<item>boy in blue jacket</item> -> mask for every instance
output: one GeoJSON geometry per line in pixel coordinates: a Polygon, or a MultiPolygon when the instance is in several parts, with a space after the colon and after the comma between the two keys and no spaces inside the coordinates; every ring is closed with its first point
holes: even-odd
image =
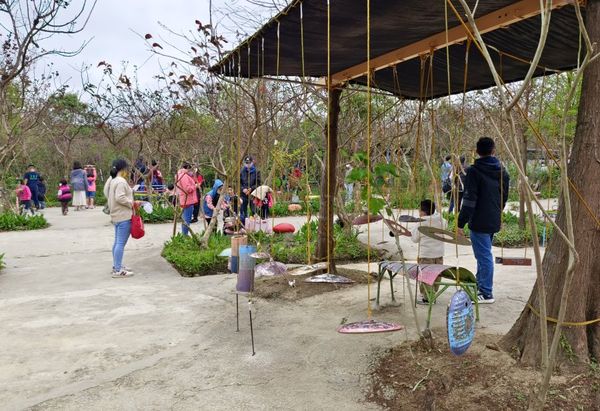
{"type": "Polygon", "coordinates": [[[509,187],[509,176],[506,170],[495,156],[495,143],[490,137],[483,137],[478,140],[476,148],[479,158],[466,171],[464,194],[458,221],[459,234],[463,234],[463,228],[468,223],[470,231],[470,237],[474,254],[477,261],[477,272],[478,298],[479,304],[494,304],[493,289],[494,259],[492,253],[492,245],[494,234],[501,230],[501,214],[508,199],[509,187]]]}

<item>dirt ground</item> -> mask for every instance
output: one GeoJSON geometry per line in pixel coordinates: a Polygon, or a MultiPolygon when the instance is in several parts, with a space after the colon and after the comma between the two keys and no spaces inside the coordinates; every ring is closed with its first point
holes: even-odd
{"type": "MultiPolygon", "coordinates": [[[[496,346],[497,336],[478,335],[474,343],[465,355],[458,357],[449,352],[447,343],[444,339],[445,330],[433,330],[439,336],[433,349],[418,342],[405,343],[390,349],[380,358],[371,375],[371,390],[367,398],[389,410],[526,410],[532,386],[539,381],[539,374],[535,369],[519,366],[507,353],[499,351],[496,346]]],[[[572,368],[569,364],[563,364],[551,381],[546,410],[600,410],[600,369],[591,367],[572,368]]]]}
{"type": "MultiPolygon", "coordinates": [[[[7,268],[0,272],[0,347],[0,410],[36,409],[87,410],[115,409],[184,410],[192,409],[229,410],[235,409],[350,410],[382,409],[387,404],[371,399],[372,373],[391,348],[407,345],[417,337],[407,297],[408,291],[399,277],[394,284],[396,303],[391,303],[389,283],[384,283],[380,308],[372,305],[374,319],[404,323],[405,331],[387,334],[352,336],[338,334],[335,329],[342,323],[366,319],[368,298],[374,298],[377,287],[359,284],[301,298],[254,298],[250,306],[245,298],[240,299],[240,332],[235,332],[235,275],[228,274],[183,279],[159,254],[172,229],[170,225],[148,225],[145,238],[128,242],[124,262],[137,273],[133,278],[112,279],[110,275],[113,229],[100,208],[62,216],[57,208],[46,211],[51,228],[32,232],[0,233],[0,252],[7,254],[7,268]],[[251,355],[248,308],[252,308],[256,355],[251,355]]],[[[482,307],[475,341],[506,332],[523,308],[536,276],[533,267],[496,266],[495,287],[496,304],[482,307]]],[[[446,262],[475,270],[476,264],[469,248],[446,246],[446,262]]],[[[433,327],[443,329],[446,305],[452,293],[441,296],[433,311],[433,327]]],[[[344,264],[345,270],[375,271],[375,264],[344,264]]],[[[416,258],[416,245],[402,238],[408,261],[416,258]]],[[[374,223],[370,232],[374,242],[386,237],[380,226],[374,223]]],[[[413,364],[406,362],[406,373],[419,380],[413,364]]],[[[425,307],[418,306],[418,315],[422,325],[426,314],[425,307]]],[[[279,220],[301,225],[303,218],[287,218],[279,220]]],[[[381,246],[393,252],[393,242],[389,241],[381,246]]]]}
{"type": "MultiPolygon", "coordinates": [[[[351,279],[355,283],[346,284],[324,283],[308,283],[303,281],[314,274],[294,276],[278,276],[257,278],[255,281],[255,287],[254,296],[266,299],[277,299],[285,301],[293,301],[313,296],[335,291],[347,289],[356,285],[368,283],[367,273],[361,270],[351,269],[342,267],[338,271],[338,275],[351,279]],[[296,281],[293,287],[289,285],[288,280],[296,281]]],[[[377,282],[372,277],[371,282],[377,282]]]]}

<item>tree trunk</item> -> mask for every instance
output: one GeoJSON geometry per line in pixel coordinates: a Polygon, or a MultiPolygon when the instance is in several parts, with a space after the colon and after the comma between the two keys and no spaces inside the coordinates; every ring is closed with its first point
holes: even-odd
{"type": "MultiPolygon", "coordinates": [[[[597,146],[600,139],[600,101],[597,97],[600,92],[600,62],[596,61],[589,66],[584,74],[576,132],[568,168],[569,175],[596,217],[600,214],[600,162],[597,157],[597,146]]],[[[568,306],[566,312],[566,321],[579,322],[600,318],[600,255],[597,251],[600,240],[600,229],[588,213],[580,200],[573,194],[572,214],[576,233],[575,245],[581,259],[576,267],[573,286],[569,292],[568,306]]],[[[539,319],[530,309],[526,307],[507,335],[499,342],[506,350],[518,353],[521,362],[530,365],[538,365],[540,358],[540,342],[539,319]]],[[[558,235],[554,235],[549,242],[542,265],[547,288],[548,317],[557,318],[562,286],[566,269],[568,252],[567,247],[558,235]]],[[[585,326],[563,327],[562,332],[574,354],[582,361],[588,361],[591,357],[600,358],[600,325],[597,323],[585,326]]],[[[600,0],[595,0],[587,2],[586,13],[586,24],[592,42],[600,43],[600,0]]],[[[536,283],[528,302],[538,310],[538,292],[536,283]]],[[[557,221],[560,227],[565,228],[565,217],[564,208],[561,200],[557,221]]],[[[551,339],[555,328],[552,323],[548,323],[548,334],[551,339]]]]}
{"type": "Polygon", "coordinates": [[[330,266],[328,271],[332,273],[336,272],[334,260],[334,244],[333,227],[334,205],[335,195],[337,187],[337,177],[336,172],[337,166],[338,144],[337,134],[338,132],[338,122],[340,110],[340,103],[341,89],[329,89],[329,96],[328,126],[325,131],[324,138],[326,150],[324,166],[322,170],[319,218],[317,247],[315,259],[319,262],[328,261],[330,266]]]}

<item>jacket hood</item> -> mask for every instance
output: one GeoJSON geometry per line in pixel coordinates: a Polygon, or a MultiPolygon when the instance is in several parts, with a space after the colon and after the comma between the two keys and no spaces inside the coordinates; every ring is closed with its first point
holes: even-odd
{"type": "Polygon", "coordinates": [[[479,171],[484,174],[497,179],[500,175],[502,170],[502,166],[500,162],[496,157],[492,156],[489,156],[476,159],[473,166],[479,171]]]}
{"type": "Polygon", "coordinates": [[[216,179],[213,185],[213,187],[210,194],[214,197],[217,193],[218,189],[224,185],[222,181],[220,179],[216,179]]]}

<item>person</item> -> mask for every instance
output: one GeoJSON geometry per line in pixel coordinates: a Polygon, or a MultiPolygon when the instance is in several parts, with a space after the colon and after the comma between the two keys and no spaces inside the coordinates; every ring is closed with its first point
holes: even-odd
{"type": "MultiPolygon", "coordinates": [[[[252,192],[259,186],[261,185],[261,180],[260,171],[257,170],[252,156],[247,156],[243,159],[244,165],[240,173],[240,181],[241,195],[240,195],[242,202],[240,213],[240,218],[243,225],[248,214],[249,197],[252,192]]],[[[254,206],[250,204],[251,213],[255,212],[254,206]]]]}
{"type": "Polygon", "coordinates": [[[224,212],[224,217],[234,217],[238,215],[241,200],[235,193],[233,187],[229,186],[225,195],[224,200],[228,206],[224,212]]]}
{"type": "Polygon", "coordinates": [[[87,165],[86,168],[87,188],[86,195],[87,199],[87,203],[86,208],[93,209],[95,208],[94,202],[95,200],[96,192],[97,186],[96,188],[97,173],[94,165],[87,165]]]}
{"type": "MultiPolygon", "coordinates": [[[[210,224],[221,195],[223,183],[220,179],[216,179],[212,189],[205,197],[203,201],[203,210],[207,225],[210,224]]],[[[226,209],[228,206],[226,201],[221,201],[221,209],[226,209]]]]}
{"type": "Polygon", "coordinates": [[[450,203],[448,211],[450,213],[454,212],[455,200],[456,198],[456,211],[460,212],[464,191],[464,185],[466,176],[465,165],[465,156],[460,156],[460,164],[454,167],[450,175],[450,179],[452,184],[452,190],[447,194],[450,198],[450,203]]]}
{"type": "Polygon", "coordinates": [[[501,228],[501,214],[508,199],[509,187],[509,176],[507,171],[495,156],[495,145],[494,140],[488,137],[482,137],[477,141],[476,150],[479,157],[466,171],[465,188],[461,211],[458,217],[458,228],[459,234],[464,235],[463,229],[468,222],[473,251],[477,262],[477,274],[478,298],[479,304],[489,304],[494,303],[493,286],[494,262],[492,252],[493,237],[501,228]]]}
{"type": "Polygon", "coordinates": [[[115,238],[112,250],[113,259],[112,278],[123,278],[133,276],[134,273],[123,265],[124,248],[129,238],[131,231],[131,219],[134,208],[139,208],[140,202],[134,201],[133,192],[127,179],[129,176],[127,160],[122,159],[117,159],[112,164],[110,176],[105,185],[103,191],[109,205],[111,222],[114,226],[115,238]]]}
{"type": "Polygon", "coordinates": [[[174,184],[170,183],[167,185],[167,189],[164,194],[167,198],[169,204],[176,206],[177,202],[176,193],[174,184]]]}
{"type": "MultiPolygon", "coordinates": [[[[419,244],[417,263],[420,265],[429,265],[436,264],[443,265],[444,249],[444,242],[422,235],[419,229],[420,226],[433,227],[443,229],[447,229],[447,221],[436,210],[436,204],[429,199],[421,200],[419,214],[421,218],[425,220],[411,231],[411,241],[419,244]]],[[[432,286],[422,283],[420,284],[421,296],[421,300],[417,303],[428,304],[427,291],[438,291],[439,284],[432,286]]]]}
{"type": "Polygon", "coordinates": [[[144,182],[145,176],[149,173],[145,163],[144,158],[141,156],[137,158],[137,159],[134,165],[131,175],[131,180],[135,182],[136,185],[142,185],[144,182]]]}
{"type": "Polygon", "coordinates": [[[272,193],[272,189],[265,185],[257,187],[251,194],[255,208],[259,211],[259,215],[261,220],[265,220],[269,218],[269,211],[272,207],[274,203],[272,193]]]}
{"type": "Polygon", "coordinates": [[[22,215],[28,211],[30,211],[32,215],[34,215],[34,211],[31,206],[32,192],[27,184],[27,180],[23,178],[18,186],[15,191],[17,195],[19,202],[19,206],[22,207],[22,215]]]}
{"type": "Polygon", "coordinates": [[[151,181],[152,189],[160,193],[165,192],[164,180],[161,172],[159,169],[159,165],[156,160],[152,160],[150,169],[151,173],[151,181]]]}
{"type": "Polygon", "coordinates": [[[38,190],[37,190],[39,209],[42,210],[46,208],[46,198],[47,188],[45,182],[45,178],[42,176],[40,176],[38,182],[37,186],[38,190]]]}
{"type": "Polygon", "coordinates": [[[346,164],[345,180],[344,185],[346,192],[346,199],[345,197],[346,203],[348,203],[352,201],[354,183],[350,181],[347,181],[348,178],[353,169],[351,165],[352,164],[346,164]]]}
{"type": "Polygon", "coordinates": [[[196,188],[197,202],[194,206],[193,215],[191,222],[193,223],[198,222],[198,218],[202,201],[202,187],[204,179],[200,172],[198,168],[195,168],[194,171],[193,176],[196,181],[196,188]]]}
{"type": "Polygon", "coordinates": [[[183,222],[182,227],[182,234],[186,236],[189,234],[189,225],[191,224],[194,207],[194,205],[197,201],[196,183],[192,175],[191,166],[188,162],[184,162],[181,169],[177,173],[175,183],[180,204],[183,210],[182,215],[183,222]]]}
{"type": "Polygon", "coordinates": [[[450,178],[450,174],[452,170],[451,157],[450,155],[447,155],[444,160],[443,164],[441,166],[441,174],[442,192],[445,194],[452,190],[452,184],[450,178]]]}
{"type": "Polygon", "coordinates": [[[57,197],[61,204],[61,210],[63,215],[66,216],[68,213],[68,205],[72,198],[71,190],[68,184],[66,179],[60,179],[59,189],[57,195],[57,197]]]}
{"type": "Polygon", "coordinates": [[[73,188],[73,198],[72,202],[74,207],[75,207],[75,211],[79,211],[83,209],[86,205],[86,192],[88,184],[87,180],[87,176],[81,165],[80,161],[75,161],[73,165],[73,169],[70,176],[70,181],[73,188]]]}
{"type": "Polygon", "coordinates": [[[26,182],[27,187],[28,186],[32,196],[32,199],[36,209],[39,209],[39,204],[38,181],[40,176],[33,164],[29,164],[28,169],[23,178],[26,182]]]}

